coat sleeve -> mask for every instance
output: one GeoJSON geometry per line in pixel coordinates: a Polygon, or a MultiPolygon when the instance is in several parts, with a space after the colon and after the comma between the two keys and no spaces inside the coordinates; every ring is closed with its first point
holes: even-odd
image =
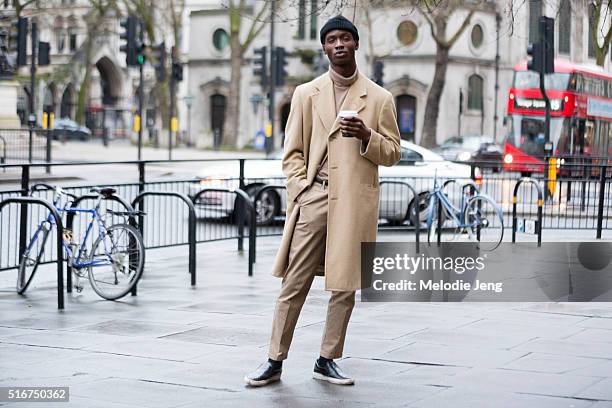
{"type": "Polygon", "coordinates": [[[293,95],[289,114],[285,130],[284,154],[282,164],[283,172],[287,179],[287,199],[292,202],[295,201],[299,194],[308,187],[307,176],[307,168],[304,153],[303,131],[304,127],[304,116],[302,98],[300,91],[300,87],[297,87],[293,95]]]}
{"type": "Polygon", "coordinates": [[[392,166],[398,162],[400,158],[400,135],[397,122],[396,110],[392,95],[388,93],[383,103],[379,117],[377,130],[372,129],[370,139],[366,146],[362,143],[360,150],[361,156],[366,158],[377,165],[392,166]]]}

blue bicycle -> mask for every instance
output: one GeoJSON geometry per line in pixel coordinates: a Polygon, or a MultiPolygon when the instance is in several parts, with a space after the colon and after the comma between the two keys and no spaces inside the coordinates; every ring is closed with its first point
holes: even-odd
{"type": "MultiPolygon", "coordinates": [[[[85,233],[80,243],[76,242],[72,230],[64,229],[62,240],[67,264],[72,270],[75,278],[73,281],[75,289],[80,292],[84,289],[80,279],[88,278],[95,292],[104,299],[111,300],[119,299],[131,291],[141,277],[144,267],[145,249],[142,237],[138,229],[126,223],[106,225],[105,215],[100,213],[100,206],[103,199],[111,197],[117,190],[110,188],[94,188],[90,191],[98,195],[94,209],[70,207],[76,197],[59,187],[41,183],[33,186],[30,191],[54,190],[53,204],[60,215],[71,212],[91,215],[85,233]],[[92,232],[97,229],[97,236],[92,232]]],[[[55,223],[54,217],[50,214],[38,226],[21,257],[17,281],[17,293],[24,294],[42,261],[47,241],[55,223]]],[[[131,217],[144,214],[139,212],[121,212],[107,209],[105,214],[126,217],[131,217]]]]}
{"type": "Polygon", "coordinates": [[[504,223],[502,210],[491,197],[479,193],[477,186],[472,181],[460,186],[461,191],[458,198],[458,207],[453,203],[445,187],[453,183],[460,184],[455,180],[450,180],[441,186],[435,175],[433,188],[428,197],[428,212],[427,221],[428,243],[438,242],[474,242],[479,249],[485,251],[493,251],[499,246],[503,239],[504,229],[504,223]]]}

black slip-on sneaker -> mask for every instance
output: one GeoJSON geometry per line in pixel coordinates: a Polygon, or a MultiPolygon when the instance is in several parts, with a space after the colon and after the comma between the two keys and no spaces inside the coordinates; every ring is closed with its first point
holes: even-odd
{"type": "Polygon", "coordinates": [[[315,363],[313,374],[313,378],[320,380],[327,381],[334,384],[343,385],[354,385],[354,380],[345,375],[342,371],[333,360],[325,360],[317,359],[315,363]]]}

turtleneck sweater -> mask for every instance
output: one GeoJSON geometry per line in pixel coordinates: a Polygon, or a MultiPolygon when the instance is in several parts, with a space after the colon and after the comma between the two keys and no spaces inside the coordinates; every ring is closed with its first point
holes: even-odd
{"type": "MultiPolygon", "coordinates": [[[[330,66],[329,71],[329,75],[332,81],[334,89],[334,94],[336,118],[341,108],[350,88],[351,85],[355,83],[359,75],[357,67],[351,77],[345,77],[335,71],[330,66]]],[[[319,167],[317,174],[317,178],[321,180],[328,180],[328,170],[327,151],[325,156],[319,167]]]]}

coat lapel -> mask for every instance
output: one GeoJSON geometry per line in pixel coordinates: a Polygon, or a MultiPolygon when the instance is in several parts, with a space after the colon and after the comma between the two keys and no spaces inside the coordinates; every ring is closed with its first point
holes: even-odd
{"type": "Polygon", "coordinates": [[[315,111],[316,111],[327,133],[329,133],[334,123],[335,119],[334,97],[332,80],[327,73],[326,76],[323,80],[323,83],[318,92],[313,98],[315,111]]]}
{"type": "MultiPolygon", "coordinates": [[[[350,87],[347,95],[340,109],[341,110],[355,110],[358,114],[365,106],[365,98],[367,94],[364,77],[359,72],[359,76],[356,82],[350,87]]],[[[340,125],[339,118],[336,117],[333,124],[331,129],[328,134],[329,136],[338,130],[340,125]]],[[[333,92],[332,94],[332,101],[333,99],[333,92]]]]}
{"type": "MultiPolygon", "coordinates": [[[[339,129],[339,121],[335,113],[335,104],[333,84],[329,74],[327,74],[319,91],[313,98],[315,110],[321,121],[328,135],[329,136],[339,129]]],[[[359,113],[365,106],[365,98],[367,94],[365,80],[360,72],[357,81],[350,87],[347,95],[341,107],[341,110],[355,110],[359,113]]]]}

